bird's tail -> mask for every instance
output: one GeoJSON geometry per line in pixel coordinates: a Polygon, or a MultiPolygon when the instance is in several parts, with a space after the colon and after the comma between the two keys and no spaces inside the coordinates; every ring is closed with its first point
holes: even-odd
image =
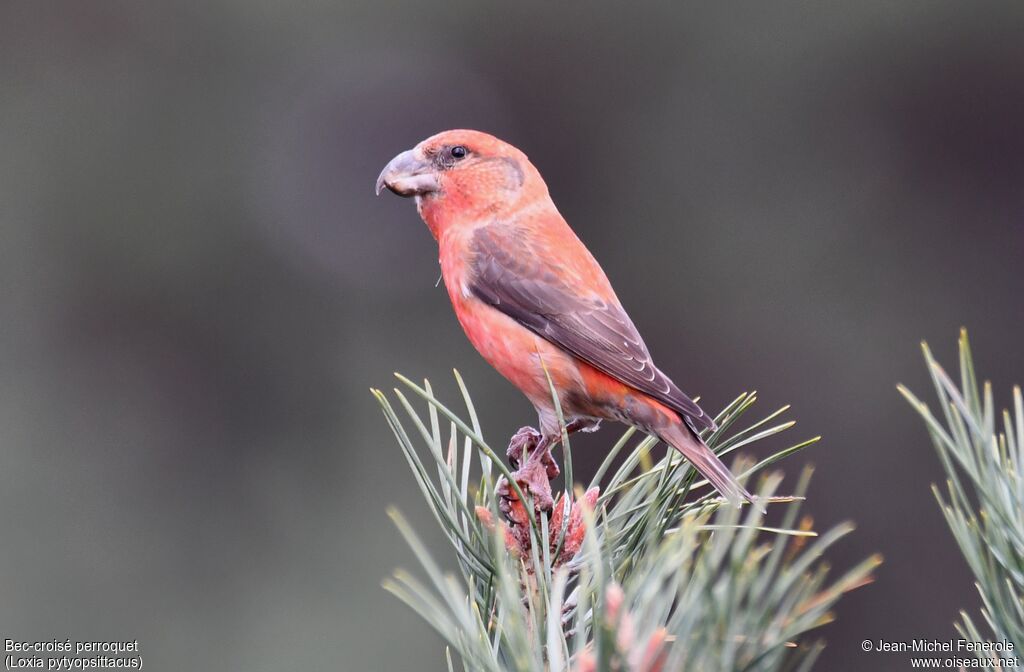
{"type": "Polygon", "coordinates": [[[764,507],[754,496],[750,494],[712,450],[681,421],[666,428],[659,428],[658,434],[684,456],[711,485],[733,505],[739,506],[744,499],[764,511],[764,507]]]}

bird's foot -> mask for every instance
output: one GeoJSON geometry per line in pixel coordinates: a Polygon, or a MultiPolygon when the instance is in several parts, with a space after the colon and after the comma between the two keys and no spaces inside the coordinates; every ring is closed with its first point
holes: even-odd
{"type": "MultiPolygon", "coordinates": [[[[552,511],[553,505],[553,497],[547,467],[539,460],[528,459],[522,467],[511,474],[525,496],[532,497],[535,511],[538,515],[552,511]]],[[[528,528],[529,520],[526,510],[517,493],[505,477],[500,477],[496,487],[496,492],[499,497],[499,508],[511,524],[528,528]]]]}
{"type": "Polygon", "coordinates": [[[520,466],[535,449],[542,439],[540,432],[529,426],[520,428],[513,436],[508,446],[506,454],[511,466],[517,470],[520,466]]]}
{"type": "Polygon", "coordinates": [[[527,466],[532,462],[537,462],[543,467],[548,481],[554,480],[560,473],[560,469],[556,462],[551,452],[555,441],[547,441],[538,446],[527,461],[527,466]]]}
{"type": "MultiPolygon", "coordinates": [[[[560,470],[551,452],[555,441],[545,437],[535,429],[530,427],[523,427],[512,437],[507,450],[507,456],[512,467],[517,469],[511,474],[524,493],[532,496],[537,514],[550,512],[553,506],[553,500],[550,482],[559,476],[560,470]]],[[[515,491],[503,476],[497,484],[497,493],[499,497],[499,508],[511,524],[526,524],[525,509],[519,501],[515,491]]]]}
{"type": "Polygon", "coordinates": [[[533,427],[522,427],[512,438],[506,453],[512,467],[521,471],[525,470],[531,463],[539,462],[543,466],[549,480],[554,480],[560,474],[560,470],[551,453],[552,447],[557,443],[557,438],[545,437],[533,427]]]}

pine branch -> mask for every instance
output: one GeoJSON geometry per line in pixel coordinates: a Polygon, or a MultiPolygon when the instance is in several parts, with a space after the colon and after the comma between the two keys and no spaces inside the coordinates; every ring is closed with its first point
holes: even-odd
{"type": "MultiPolygon", "coordinates": [[[[658,440],[627,430],[611,450],[586,491],[563,492],[550,515],[538,515],[494,450],[485,442],[469,394],[456,371],[469,422],[462,419],[434,396],[428,382],[421,386],[399,375],[403,387],[426,404],[425,413],[416,409],[401,389],[393,390],[403,416],[382,392],[373,389],[431,512],[455,551],[458,574],[445,574],[410,525],[396,510],[390,512],[426,575],[426,582],[400,570],[384,586],[426,619],[448,643],[449,670],[459,661],[466,670],[556,671],[698,669],[767,671],[809,669],[823,644],[803,641],[806,633],[832,619],[831,610],[841,595],[870,581],[880,559],[874,555],[829,583],[822,552],[853,529],[846,523],[818,537],[800,511],[811,472],[806,468],[792,495],[777,495],[782,476],[764,469],[816,442],[818,437],[788,447],[755,464],[738,460],[735,468],[747,479],[760,474],[759,500],[784,508],[781,525],[768,527],[756,508],[737,509],[724,503],[688,463],[673,450],[654,463],[650,455],[658,440]],[[515,493],[508,518],[499,513],[494,468],[511,481],[515,493]],[[610,473],[618,455],[627,452],[620,467],[610,473]]],[[[721,456],[792,428],[793,423],[779,420],[786,407],[738,431],[730,431],[755,403],[756,394],[741,394],[716,417],[719,430],[702,438],[721,456]]],[[[563,432],[562,453],[567,483],[572,483],[570,440],[563,432]]]]}
{"type": "MultiPolygon", "coordinates": [[[[1004,410],[1001,415],[1002,427],[998,427],[991,387],[987,381],[979,391],[966,330],[962,330],[959,342],[960,376],[959,388],[934,358],[926,343],[922,343],[925,360],[937,394],[944,422],[935,417],[929,407],[902,385],[897,388],[922,417],[947,475],[945,491],[933,485],[933,491],[956,541],[974,575],[983,602],[982,617],[997,642],[1010,641],[1018,652],[1024,647],[1024,465],[1024,402],[1020,387],[1013,388],[1014,412],[1004,410]]],[[[985,642],[985,637],[967,613],[962,611],[956,627],[961,636],[973,642],[985,642]]],[[[989,651],[977,651],[978,658],[989,659],[1000,656],[989,651]]]]}

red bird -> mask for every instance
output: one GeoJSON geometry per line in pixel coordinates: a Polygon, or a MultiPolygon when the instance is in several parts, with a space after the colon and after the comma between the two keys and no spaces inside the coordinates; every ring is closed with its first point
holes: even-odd
{"type": "Polygon", "coordinates": [[[654,365],[646,345],[619,301],[603,270],[556,209],[541,175],[520,150],[486,133],[453,129],[428,138],[389,162],[376,181],[378,195],[384,187],[403,197],[415,197],[418,212],[438,242],[441,271],[456,314],[469,340],[488,362],[529,398],[539,415],[539,431],[524,426],[508,446],[517,481],[531,491],[540,509],[552,506],[549,481],[559,473],[550,452],[562,435],[544,368],[552,380],[569,431],[594,431],[602,419],[616,420],[656,435],[682,453],[719,492],[738,505],[741,498],[755,501],[700,437],[699,432],[717,428],[713,420],[654,365]]]}

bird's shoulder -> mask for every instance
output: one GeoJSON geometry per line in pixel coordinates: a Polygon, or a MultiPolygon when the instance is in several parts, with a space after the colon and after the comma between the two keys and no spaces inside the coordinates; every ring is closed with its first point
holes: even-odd
{"type": "Polygon", "coordinates": [[[518,217],[497,218],[475,229],[468,243],[474,267],[479,270],[500,268],[503,273],[536,283],[549,285],[566,293],[598,298],[616,306],[620,305],[608,279],[600,265],[587,248],[557,211],[541,211],[518,217]]]}
{"type": "Polygon", "coordinates": [[[569,238],[533,220],[508,222],[496,221],[474,230],[471,245],[473,253],[468,291],[483,303],[511,317],[540,336],[567,350],[599,370],[667,404],[687,418],[696,431],[714,427],[713,421],[654,364],[648,349],[633,323],[619,302],[601,268],[574,234],[569,238]]]}

